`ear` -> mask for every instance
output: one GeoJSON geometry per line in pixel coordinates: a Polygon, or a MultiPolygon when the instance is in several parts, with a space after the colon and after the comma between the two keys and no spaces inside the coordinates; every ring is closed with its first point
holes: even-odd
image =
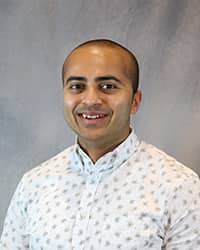
{"type": "Polygon", "coordinates": [[[134,95],[133,98],[131,110],[131,114],[135,115],[136,114],[138,110],[142,99],[142,95],[141,91],[138,90],[134,95]]]}

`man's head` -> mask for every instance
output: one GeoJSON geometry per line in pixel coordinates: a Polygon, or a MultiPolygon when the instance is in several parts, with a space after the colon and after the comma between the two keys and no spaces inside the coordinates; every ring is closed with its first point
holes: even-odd
{"type": "Polygon", "coordinates": [[[66,58],[62,68],[62,76],[63,86],[64,84],[64,76],[66,65],[66,63],[71,54],[73,54],[73,52],[80,48],[92,46],[97,46],[97,47],[114,49],[118,50],[122,50],[126,55],[128,59],[127,64],[128,62],[129,66],[128,73],[132,83],[133,90],[134,94],[137,90],[139,85],[139,65],[137,60],[133,53],[125,47],[118,43],[114,41],[105,39],[98,39],[94,40],[90,40],[83,43],[79,45],[71,51],[71,52],[66,58]]]}
{"type": "Polygon", "coordinates": [[[106,40],[93,40],[80,45],[73,50],[65,60],[63,67],[64,106],[64,112],[65,118],[68,124],[77,135],[80,145],[88,152],[90,148],[104,148],[105,152],[114,147],[124,140],[128,135],[130,131],[130,115],[137,113],[141,99],[141,92],[137,90],[138,86],[138,64],[133,54],[120,45],[114,42],[106,40]]]}

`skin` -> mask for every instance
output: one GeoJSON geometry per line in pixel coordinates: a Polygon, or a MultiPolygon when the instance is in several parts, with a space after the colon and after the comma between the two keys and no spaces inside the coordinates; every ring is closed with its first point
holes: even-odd
{"type": "Polygon", "coordinates": [[[134,95],[133,91],[132,80],[130,76],[133,72],[133,65],[131,65],[130,59],[126,51],[117,47],[107,47],[91,45],[80,47],[73,51],[64,63],[64,116],[69,126],[78,136],[78,141],[83,150],[88,154],[94,163],[102,156],[106,153],[112,150],[123,141],[126,139],[130,132],[130,115],[137,113],[141,100],[141,92],[137,91],[134,95]]]}

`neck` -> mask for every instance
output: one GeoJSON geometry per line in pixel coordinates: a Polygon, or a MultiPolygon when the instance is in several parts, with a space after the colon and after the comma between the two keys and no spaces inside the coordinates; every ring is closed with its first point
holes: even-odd
{"type": "Polygon", "coordinates": [[[95,144],[95,147],[90,144],[91,145],[83,145],[80,143],[81,148],[86,152],[93,162],[94,163],[100,158],[107,153],[111,151],[115,148],[117,147],[117,145],[113,145],[108,147],[105,147],[105,146],[101,148],[102,147],[97,147],[95,144]]]}
{"type": "Polygon", "coordinates": [[[86,154],[90,157],[94,164],[99,158],[100,158],[107,153],[112,151],[113,150],[127,138],[129,134],[122,138],[114,140],[114,142],[110,142],[98,143],[96,141],[90,142],[92,141],[82,141],[79,137],[78,142],[80,146],[86,154]]]}

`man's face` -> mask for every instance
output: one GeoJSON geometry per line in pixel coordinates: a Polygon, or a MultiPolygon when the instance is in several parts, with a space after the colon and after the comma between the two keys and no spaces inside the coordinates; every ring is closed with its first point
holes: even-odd
{"type": "Polygon", "coordinates": [[[70,127],[78,136],[79,143],[83,146],[86,145],[97,145],[102,147],[116,145],[122,141],[128,136],[130,129],[130,115],[131,113],[135,114],[137,112],[140,100],[140,93],[133,94],[132,82],[129,78],[129,68],[127,54],[120,49],[102,48],[95,46],[89,46],[77,49],[72,53],[65,63],[64,80],[64,115],[67,122],[70,127]]]}

